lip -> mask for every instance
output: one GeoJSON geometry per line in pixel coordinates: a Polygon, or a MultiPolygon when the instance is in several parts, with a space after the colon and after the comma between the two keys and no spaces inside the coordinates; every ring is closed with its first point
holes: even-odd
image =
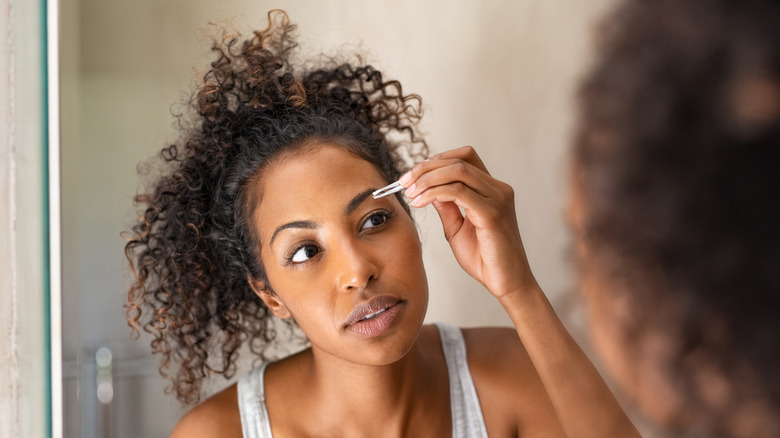
{"type": "Polygon", "coordinates": [[[393,325],[402,307],[403,301],[397,298],[386,296],[380,296],[359,305],[355,307],[348,317],[345,323],[345,329],[352,332],[363,336],[370,337],[378,336],[390,329],[393,325]]]}

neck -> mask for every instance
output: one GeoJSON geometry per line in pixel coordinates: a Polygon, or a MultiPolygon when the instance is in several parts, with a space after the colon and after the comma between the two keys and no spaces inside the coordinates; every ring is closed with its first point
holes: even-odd
{"type": "Polygon", "coordinates": [[[417,384],[423,374],[428,374],[428,363],[424,360],[419,339],[407,354],[398,361],[390,364],[376,366],[351,363],[329,355],[320,351],[313,350],[312,373],[313,387],[319,396],[330,397],[332,401],[343,405],[348,403],[350,410],[364,411],[380,410],[386,412],[396,406],[406,405],[406,402],[415,398],[415,393],[421,389],[417,384]]]}
{"type": "Polygon", "coordinates": [[[449,394],[446,367],[440,349],[431,348],[430,341],[422,333],[409,352],[396,362],[379,366],[365,365],[348,362],[316,349],[312,350],[308,383],[310,399],[318,409],[322,420],[342,428],[346,425],[357,430],[377,430],[378,425],[388,435],[404,435],[408,426],[416,422],[415,417],[438,414],[435,410],[445,406],[448,413],[449,405],[448,397],[442,397],[442,393],[449,394]]]}

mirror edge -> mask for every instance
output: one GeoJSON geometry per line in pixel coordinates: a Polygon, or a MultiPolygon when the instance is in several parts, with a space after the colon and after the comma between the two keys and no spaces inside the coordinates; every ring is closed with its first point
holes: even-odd
{"type": "Polygon", "coordinates": [[[48,173],[47,184],[48,216],[48,239],[49,259],[47,288],[49,292],[48,307],[49,378],[48,387],[49,410],[48,414],[50,427],[49,436],[53,438],[62,438],[64,430],[63,425],[63,409],[61,327],[61,298],[61,252],[60,139],[60,124],[59,53],[60,27],[59,0],[41,0],[45,13],[45,63],[45,70],[46,108],[44,114],[46,120],[47,134],[45,139],[48,173]]]}

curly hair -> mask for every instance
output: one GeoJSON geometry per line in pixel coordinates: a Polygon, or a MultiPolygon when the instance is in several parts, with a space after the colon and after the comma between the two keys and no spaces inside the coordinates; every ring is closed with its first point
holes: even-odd
{"type": "Polygon", "coordinates": [[[721,411],[703,414],[715,433],[728,435],[725,414],[738,403],[757,398],[763,399],[777,416],[780,411],[780,266],[780,3],[772,1],[689,0],[638,0],[624,2],[600,27],[598,60],[581,88],[579,125],[573,159],[574,186],[585,214],[579,232],[589,251],[581,269],[595,269],[619,287],[615,290],[629,297],[633,319],[626,328],[630,339],[651,327],[674,334],[677,350],[664,373],[686,395],[693,410],[707,411],[705,398],[695,381],[696,369],[705,361],[730,379],[741,396],[732,398],[721,411]]]}
{"type": "Polygon", "coordinates": [[[277,339],[277,326],[268,309],[250,288],[247,278],[266,279],[258,251],[258,239],[248,221],[258,198],[247,188],[271,161],[319,140],[337,144],[375,165],[387,182],[395,180],[414,162],[427,156],[427,145],[418,132],[422,101],[417,95],[404,95],[399,81],[383,79],[381,72],[368,65],[354,65],[327,60],[300,73],[294,68],[294,28],[285,12],[276,10],[268,13],[268,27],[243,40],[238,34],[216,39],[211,49],[217,57],[187,106],[189,110],[180,117],[181,137],[177,143],[163,148],[159,156],[163,171],[147,193],[136,195],[135,202],[143,208],[124,249],[135,279],[127,295],[127,320],[137,337],[140,328],[153,335],[151,350],[161,356],[160,373],[171,381],[169,388],[185,404],[197,403],[201,398],[201,384],[212,372],[231,378],[235,373],[239,348],[247,343],[253,355],[267,361],[267,350],[277,339]]]}

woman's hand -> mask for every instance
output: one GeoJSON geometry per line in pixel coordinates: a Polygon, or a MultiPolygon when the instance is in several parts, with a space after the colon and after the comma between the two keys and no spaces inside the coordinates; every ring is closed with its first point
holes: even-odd
{"type": "Polygon", "coordinates": [[[458,262],[465,271],[485,286],[493,295],[502,300],[537,285],[529,266],[518,228],[514,204],[514,191],[509,185],[492,177],[473,148],[466,146],[436,155],[416,166],[401,178],[401,184],[407,188],[406,195],[412,199],[411,205],[417,208],[432,204],[440,216],[446,237],[458,262]]]}

